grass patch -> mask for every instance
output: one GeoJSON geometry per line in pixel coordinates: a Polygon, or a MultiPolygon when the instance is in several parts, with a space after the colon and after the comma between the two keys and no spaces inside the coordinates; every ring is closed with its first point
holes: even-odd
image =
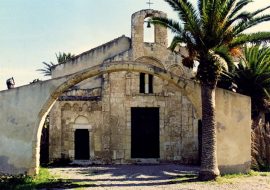
{"type": "Polygon", "coordinates": [[[231,174],[223,175],[220,177],[228,179],[237,178],[249,177],[256,176],[270,176],[270,172],[263,172],[255,171],[251,170],[251,171],[245,174],[240,173],[238,174],[231,174]]]}
{"type": "Polygon", "coordinates": [[[217,178],[216,181],[218,184],[227,183],[232,183],[236,181],[238,179],[244,178],[257,176],[261,176],[265,177],[270,176],[270,172],[260,172],[251,170],[251,171],[245,174],[240,173],[238,174],[231,174],[223,175],[217,178]]]}
{"type": "Polygon", "coordinates": [[[48,169],[44,168],[40,168],[40,171],[38,175],[34,177],[30,177],[25,175],[15,176],[0,176],[0,189],[7,190],[33,190],[45,188],[75,188],[79,190],[81,188],[86,187],[90,187],[94,186],[94,184],[90,182],[72,182],[71,180],[67,180],[59,179],[49,173],[48,169]]]}
{"type": "Polygon", "coordinates": [[[191,182],[196,183],[200,183],[219,184],[232,184],[236,182],[237,180],[238,179],[250,177],[257,176],[267,177],[270,176],[270,172],[260,172],[251,170],[249,173],[245,174],[240,173],[238,174],[231,174],[223,175],[219,177],[214,181],[200,181],[197,174],[187,174],[189,173],[181,174],[177,175],[175,178],[170,181],[170,183],[189,183],[191,182]]]}
{"type": "Polygon", "coordinates": [[[0,189],[11,190],[29,190],[42,188],[49,187],[47,188],[62,186],[60,185],[71,183],[66,180],[57,179],[49,173],[49,171],[45,168],[40,168],[40,171],[38,175],[34,177],[26,176],[27,175],[11,176],[1,176],[0,179],[0,189]]]}
{"type": "Polygon", "coordinates": [[[173,179],[169,182],[173,184],[178,183],[182,183],[197,182],[198,180],[198,176],[197,174],[187,173],[182,173],[184,174],[180,174],[173,178],[173,179]]]}
{"type": "Polygon", "coordinates": [[[261,176],[265,177],[266,176],[270,176],[270,171],[266,172],[259,171],[255,171],[251,170],[248,174],[251,176],[261,176]]]}

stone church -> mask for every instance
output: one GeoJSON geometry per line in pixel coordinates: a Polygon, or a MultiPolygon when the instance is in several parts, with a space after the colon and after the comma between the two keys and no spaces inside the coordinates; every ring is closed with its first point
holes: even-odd
{"type": "MultiPolygon", "coordinates": [[[[182,163],[197,163],[199,151],[198,142],[198,119],[191,103],[177,88],[165,81],[154,76],[143,73],[122,72],[106,74],[86,80],[73,87],[59,98],[50,113],[50,123],[49,154],[50,160],[61,158],[69,158],[73,160],[89,160],[94,163],[126,163],[141,162],[178,161],[182,163]]],[[[147,28],[147,18],[154,16],[167,16],[162,12],[149,9],[137,12],[132,15],[131,32],[131,38],[122,36],[81,54],[76,57],[70,62],[56,66],[53,70],[52,78],[63,76],[85,68],[111,61],[137,61],[163,68],[183,77],[192,78],[192,71],[185,68],[181,63],[181,56],[175,54],[167,49],[167,29],[159,26],[154,26],[154,43],[144,42],[144,32],[147,28]]]]}
{"type": "MultiPolygon", "coordinates": [[[[155,76],[144,73],[121,71],[122,72],[109,73],[88,79],[74,86],[60,96],[50,112],[49,149],[49,157],[51,161],[62,158],[74,161],[82,160],[95,164],[151,163],[174,162],[188,164],[199,164],[200,140],[200,119],[195,110],[193,105],[181,91],[173,85],[155,76]]],[[[131,38],[124,36],[120,37],[88,51],[82,53],[66,63],[55,66],[52,71],[52,79],[68,75],[102,63],[120,61],[134,61],[146,64],[150,64],[164,69],[184,78],[190,79],[195,76],[192,70],[182,66],[182,57],[168,49],[167,34],[167,29],[160,26],[150,26],[154,28],[154,39],[153,43],[145,42],[144,33],[148,26],[147,18],[155,16],[167,17],[165,13],[150,9],[139,11],[133,14],[131,20],[131,38]]],[[[181,54],[186,54],[185,49],[180,49],[181,54]]],[[[226,129],[220,125],[222,130],[226,129]]]]}

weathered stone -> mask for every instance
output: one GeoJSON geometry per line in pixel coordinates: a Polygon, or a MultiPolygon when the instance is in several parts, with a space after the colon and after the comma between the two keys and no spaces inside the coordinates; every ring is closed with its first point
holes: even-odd
{"type": "MultiPolygon", "coordinates": [[[[90,160],[94,163],[133,163],[139,160],[131,158],[131,107],[152,107],[159,108],[160,140],[160,161],[177,161],[181,163],[196,163],[198,159],[198,121],[201,116],[201,110],[200,87],[196,82],[189,80],[193,75],[192,71],[185,68],[181,62],[181,56],[173,53],[167,49],[167,38],[166,29],[156,27],[156,41],[152,44],[143,42],[143,28],[145,16],[165,16],[165,14],[155,10],[144,10],[134,14],[132,18],[132,39],[121,37],[101,46],[77,56],[69,62],[56,66],[53,72],[53,79],[6,91],[0,92],[0,118],[1,122],[0,127],[1,131],[0,138],[0,157],[4,163],[8,163],[7,167],[0,167],[0,172],[9,173],[16,173],[27,172],[31,174],[37,172],[39,156],[39,144],[42,125],[46,114],[56,99],[60,97],[50,112],[50,159],[52,160],[63,157],[73,159],[75,154],[74,134],[77,129],[87,129],[89,133],[90,160]],[[153,93],[140,93],[140,76],[137,72],[146,74],[145,76],[153,75],[153,93]]],[[[250,115],[250,98],[223,90],[217,89],[216,93],[217,121],[223,127],[218,132],[218,161],[224,171],[230,170],[235,165],[246,165],[250,160],[250,147],[245,145],[250,143],[250,115]]],[[[236,167],[235,172],[243,172],[243,167],[236,167]]],[[[149,84],[149,79],[147,79],[145,84],[149,84]]]]}

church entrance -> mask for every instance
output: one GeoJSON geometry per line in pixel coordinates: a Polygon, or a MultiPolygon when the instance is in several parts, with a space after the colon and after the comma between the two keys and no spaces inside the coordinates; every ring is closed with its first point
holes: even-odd
{"type": "Polygon", "coordinates": [[[89,160],[89,133],[88,129],[76,129],[75,132],[75,160],[89,160]]]}
{"type": "Polygon", "coordinates": [[[160,157],[159,144],[159,108],[142,108],[136,107],[132,108],[131,109],[131,157],[134,158],[158,158],[160,157]]]}

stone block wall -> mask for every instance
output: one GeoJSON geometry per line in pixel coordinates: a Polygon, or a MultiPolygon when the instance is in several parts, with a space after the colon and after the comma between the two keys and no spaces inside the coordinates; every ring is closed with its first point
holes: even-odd
{"type": "Polygon", "coordinates": [[[50,127],[50,159],[53,160],[59,158],[67,158],[74,159],[74,126],[78,117],[86,117],[92,129],[89,129],[90,137],[90,160],[95,163],[130,163],[137,162],[131,156],[131,107],[157,107],[160,111],[160,161],[176,161],[182,163],[197,163],[198,159],[198,135],[196,114],[192,105],[185,96],[173,86],[155,76],[153,80],[154,84],[154,94],[149,94],[139,93],[139,73],[121,72],[104,74],[104,81],[102,91],[102,98],[98,101],[58,101],[50,113],[52,124],[50,127]]]}
{"type": "MultiPolygon", "coordinates": [[[[159,108],[160,116],[160,160],[169,161],[178,161],[182,163],[196,163],[198,160],[198,121],[194,108],[187,98],[175,87],[167,82],[155,76],[153,78],[153,94],[139,93],[140,77],[140,73],[125,72],[110,73],[93,79],[89,79],[78,84],[79,88],[86,88],[91,90],[91,86],[100,88],[99,99],[95,101],[91,100],[72,101],[64,96],[70,95],[85,96],[85,90],[73,90],[65,94],[61,97],[61,101],[56,104],[51,112],[52,120],[50,150],[51,160],[56,158],[63,157],[74,158],[74,126],[77,117],[83,116],[87,118],[91,127],[89,130],[90,136],[90,157],[93,162],[102,163],[131,163],[135,161],[131,157],[131,107],[154,107],[159,108]],[[98,110],[94,111],[92,109],[96,103],[98,110]]],[[[128,48],[128,39],[124,37],[115,40],[88,52],[81,57],[76,57],[74,64],[70,63],[62,66],[58,66],[54,72],[54,76],[58,76],[56,72],[73,72],[75,64],[75,70],[87,67],[87,64],[101,64],[102,62],[125,61],[136,61],[142,63],[154,65],[186,78],[192,78],[192,71],[184,67],[181,63],[182,57],[174,53],[167,49],[167,30],[160,26],[155,26],[155,43],[144,43],[144,26],[145,18],[155,16],[161,16],[166,17],[166,14],[159,11],[151,10],[142,10],[132,15],[132,21],[131,48],[128,48]],[[108,53],[94,54],[99,50],[106,46],[110,51],[119,52],[108,57],[108,53]]],[[[87,94],[91,97],[91,92],[87,94]]]]}

